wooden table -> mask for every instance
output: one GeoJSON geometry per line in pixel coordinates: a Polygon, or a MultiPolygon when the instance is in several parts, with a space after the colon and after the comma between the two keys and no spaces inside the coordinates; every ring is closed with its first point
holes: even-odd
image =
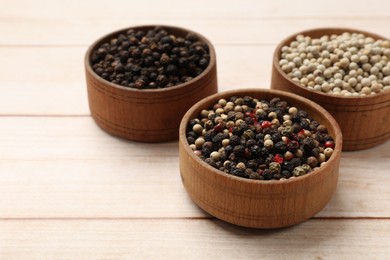
{"type": "Polygon", "coordinates": [[[276,44],[286,36],[298,31],[315,27],[338,26],[357,28],[390,37],[390,1],[372,0],[368,2],[328,0],[324,3],[309,1],[261,1],[257,0],[230,1],[86,1],[2,0],[0,13],[0,259],[54,259],[59,258],[82,259],[189,259],[268,258],[277,259],[390,259],[390,142],[368,150],[343,153],[337,190],[331,202],[318,214],[307,222],[288,228],[276,230],[255,230],[237,227],[211,217],[191,202],[181,183],[178,167],[178,142],[159,144],[135,143],[109,136],[96,125],[90,116],[87,99],[83,62],[86,49],[95,39],[113,30],[140,24],[169,24],[190,28],[203,34],[216,45],[220,91],[248,87],[269,87],[271,74],[271,57],[276,44]]]}

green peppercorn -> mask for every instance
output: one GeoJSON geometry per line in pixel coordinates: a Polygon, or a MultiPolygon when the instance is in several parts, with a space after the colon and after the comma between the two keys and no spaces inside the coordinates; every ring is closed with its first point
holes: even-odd
{"type": "Polygon", "coordinates": [[[301,166],[305,171],[306,173],[310,171],[312,168],[307,164],[302,164],[301,166]]]}
{"type": "Polygon", "coordinates": [[[252,130],[249,129],[247,130],[243,133],[243,137],[248,140],[251,139],[252,139],[256,136],[255,135],[252,130]]]}
{"type": "Polygon", "coordinates": [[[297,177],[300,176],[305,175],[306,173],[305,169],[301,166],[297,166],[299,167],[295,167],[293,171],[293,175],[297,177]]]}
{"type": "Polygon", "coordinates": [[[269,165],[269,168],[273,174],[279,174],[281,171],[281,166],[280,164],[275,162],[271,162],[269,165]]]}

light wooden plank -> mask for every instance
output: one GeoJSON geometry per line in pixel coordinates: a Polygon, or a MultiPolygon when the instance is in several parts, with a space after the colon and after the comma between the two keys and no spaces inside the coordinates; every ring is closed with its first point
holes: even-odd
{"type": "Polygon", "coordinates": [[[84,48],[0,48],[0,55],[2,59],[7,65],[2,67],[2,72],[0,78],[0,110],[2,114],[65,114],[87,114],[89,113],[83,63],[84,48]]]}
{"type": "Polygon", "coordinates": [[[0,221],[0,258],[5,259],[222,259],[357,259],[386,259],[390,254],[390,220],[378,220],[374,221],[364,220],[347,221],[343,220],[312,220],[300,225],[289,228],[276,230],[257,230],[245,229],[223,223],[219,221],[201,220],[157,220],[81,220],[63,221],[59,220],[45,221],[0,221]]]}
{"type": "Polygon", "coordinates": [[[217,1],[199,0],[195,3],[188,4],[178,0],[171,0],[163,2],[156,0],[151,0],[139,2],[131,2],[123,0],[112,2],[107,2],[102,0],[81,2],[76,0],[69,0],[65,2],[58,0],[48,2],[44,0],[38,0],[33,3],[25,0],[19,0],[7,4],[6,8],[2,12],[5,17],[27,17],[32,14],[42,13],[49,17],[63,17],[69,19],[101,17],[103,19],[122,19],[129,20],[139,18],[150,18],[154,16],[165,17],[165,18],[176,17],[183,19],[193,18],[200,19],[215,19],[219,18],[244,19],[249,19],[267,17],[277,18],[294,17],[332,17],[336,16],[351,17],[365,17],[388,16],[388,12],[383,8],[387,6],[386,2],[379,0],[373,0],[369,3],[361,1],[346,0],[344,1],[330,0],[320,6],[307,0],[297,0],[293,2],[287,0],[283,0],[271,2],[264,0],[244,0],[240,2],[230,1],[227,2],[222,0],[217,1]]]}
{"type": "Polygon", "coordinates": [[[162,158],[167,157],[177,156],[177,142],[155,143],[146,144],[144,143],[131,142],[108,135],[96,125],[91,117],[66,117],[62,118],[50,117],[0,117],[0,151],[0,160],[13,160],[17,163],[18,160],[39,160],[43,161],[48,160],[107,160],[116,159],[125,160],[128,158],[146,157],[157,156],[162,158]]]}
{"type": "MultiPolygon", "coordinates": [[[[85,47],[63,48],[11,48],[0,48],[0,56],[7,66],[3,66],[0,76],[0,115],[88,115],[89,111],[84,71],[84,61],[85,47]]],[[[217,66],[220,91],[245,87],[268,87],[271,79],[271,67],[273,47],[269,46],[232,47],[224,46],[218,46],[216,51],[218,62],[217,66]]]]}
{"type": "MultiPolygon", "coordinates": [[[[0,126],[0,217],[20,218],[37,217],[189,217],[203,217],[208,216],[191,202],[182,185],[179,173],[177,143],[147,144],[126,141],[107,135],[95,125],[90,117],[53,118],[27,117],[0,117],[0,126]]],[[[390,192],[386,181],[390,164],[390,141],[383,145],[356,153],[343,153],[341,163],[339,183],[334,198],[317,216],[322,217],[390,217],[390,192]]]]}
{"type": "Polygon", "coordinates": [[[0,32],[8,37],[0,37],[0,45],[18,45],[23,46],[38,45],[82,45],[89,46],[97,39],[110,32],[129,27],[146,24],[162,24],[173,25],[190,29],[205,35],[214,45],[265,45],[276,44],[286,37],[296,32],[318,27],[337,27],[356,28],[377,33],[386,37],[390,38],[390,28],[388,24],[389,16],[385,17],[375,16],[346,19],[345,15],[334,17],[294,17],[275,19],[266,18],[262,19],[233,18],[229,17],[221,19],[211,17],[204,19],[178,18],[178,16],[164,17],[156,15],[126,18],[114,16],[103,17],[99,14],[77,17],[55,16],[43,11],[16,17],[5,17],[0,20],[0,32]]]}

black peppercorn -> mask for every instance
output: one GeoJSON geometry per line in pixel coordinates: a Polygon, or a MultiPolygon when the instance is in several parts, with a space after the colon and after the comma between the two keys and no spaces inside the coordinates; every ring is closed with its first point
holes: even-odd
{"type": "Polygon", "coordinates": [[[229,153],[233,152],[233,146],[231,145],[227,145],[225,148],[225,152],[228,154],[231,154],[229,153]]]}
{"type": "Polygon", "coordinates": [[[205,157],[209,157],[212,151],[210,151],[212,150],[206,147],[203,147],[202,149],[202,153],[205,157]]]}
{"type": "Polygon", "coordinates": [[[274,144],[274,150],[278,153],[284,154],[287,150],[287,144],[285,142],[281,141],[280,141],[274,144]]]}
{"type": "Polygon", "coordinates": [[[297,114],[302,118],[303,116],[303,118],[307,118],[308,116],[307,112],[303,110],[299,110],[297,114]]]}
{"type": "Polygon", "coordinates": [[[255,172],[252,172],[249,177],[249,179],[259,180],[260,178],[258,177],[260,177],[259,173],[255,172]]]}
{"type": "Polygon", "coordinates": [[[242,145],[238,145],[234,147],[233,151],[236,156],[240,157],[244,156],[245,152],[245,147],[242,145]]]}
{"type": "Polygon", "coordinates": [[[298,142],[293,140],[294,141],[290,141],[287,145],[287,150],[293,153],[298,149],[299,149],[299,144],[298,142]]]}
{"type": "Polygon", "coordinates": [[[320,149],[316,147],[311,150],[311,155],[315,157],[318,157],[320,153],[320,149]]]}
{"type": "Polygon", "coordinates": [[[236,135],[232,135],[229,140],[229,144],[233,146],[239,145],[241,143],[241,139],[240,137],[236,135]]]}
{"type": "Polygon", "coordinates": [[[314,147],[315,149],[315,144],[314,139],[310,138],[311,137],[307,137],[303,139],[302,142],[301,146],[304,151],[309,153],[311,152],[314,147]]]}
{"type": "Polygon", "coordinates": [[[301,159],[299,158],[294,158],[291,160],[291,164],[292,163],[294,167],[298,167],[301,163],[301,159]]]}
{"type": "Polygon", "coordinates": [[[247,168],[251,168],[252,170],[256,170],[258,166],[258,163],[254,160],[249,160],[247,163],[247,168]]]}
{"type": "Polygon", "coordinates": [[[282,175],[280,174],[274,174],[273,177],[275,180],[278,180],[282,178],[282,175]]]}
{"type": "Polygon", "coordinates": [[[212,138],[212,142],[215,143],[216,143],[220,144],[223,139],[225,139],[225,137],[223,133],[219,133],[217,134],[212,138]]]}
{"type": "Polygon", "coordinates": [[[273,142],[276,143],[282,141],[282,135],[278,132],[274,133],[273,133],[271,137],[273,142]]]}
{"type": "Polygon", "coordinates": [[[231,174],[237,176],[242,177],[244,174],[244,170],[240,168],[234,167],[232,167],[230,171],[231,174]]]}
{"type": "Polygon", "coordinates": [[[259,154],[262,158],[264,158],[268,157],[269,153],[269,150],[266,148],[264,147],[260,149],[259,154]]]}
{"type": "Polygon", "coordinates": [[[194,144],[195,142],[195,138],[191,136],[189,136],[188,135],[187,140],[189,144],[194,144]]]}
{"type": "Polygon", "coordinates": [[[290,172],[291,171],[285,170],[284,169],[281,173],[282,177],[285,178],[290,178],[292,176],[290,172]]]}
{"type": "Polygon", "coordinates": [[[265,180],[269,180],[272,179],[273,175],[271,171],[272,170],[266,169],[263,171],[262,177],[263,176],[265,180]]]}
{"type": "Polygon", "coordinates": [[[170,35],[162,27],[157,27],[147,31],[135,30],[131,29],[124,33],[98,46],[91,54],[91,65],[93,70],[101,77],[114,83],[133,88],[159,88],[172,86],[186,82],[203,72],[207,67],[210,61],[209,49],[207,45],[201,41],[196,37],[183,38],[170,35]],[[141,68],[151,68],[155,66],[160,68],[152,74],[146,74],[141,72],[141,68]],[[143,78],[144,84],[137,83],[138,78],[134,76],[140,74],[147,77],[143,78]],[[125,72],[132,72],[133,76],[127,75],[124,75],[125,72]],[[157,81],[158,76],[165,76],[165,78],[161,78],[157,81]],[[188,53],[193,53],[191,60],[188,53]]]}
{"type": "Polygon", "coordinates": [[[250,147],[254,145],[257,145],[257,141],[254,139],[248,139],[246,142],[246,147],[250,147]]]}
{"type": "MultiPolygon", "coordinates": [[[[187,133],[187,137],[191,137],[195,139],[199,137],[198,136],[195,132],[191,131],[190,131],[188,132],[187,133]]],[[[191,128],[192,130],[192,127],[191,128]]]]}

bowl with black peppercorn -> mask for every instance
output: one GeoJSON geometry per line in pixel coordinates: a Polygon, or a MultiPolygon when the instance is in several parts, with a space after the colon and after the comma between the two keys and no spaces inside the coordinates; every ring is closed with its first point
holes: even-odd
{"type": "Polygon", "coordinates": [[[217,92],[216,54],[212,45],[204,36],[189,30],[180,27],[151,25],[127,28],[109,34],[99,39],[89,47],[85,56],[85,64],[89,105],[92,117],[101,128],[110,134],[135,141],[148,142],[159,142],[177,140],[180,121],[185,112],[195,103],[201,99],[217,92]]]}
{"type": "Polygon", "coordinates": [[[242,89],[215,94],[195,104],[184,116],[181,122],[179,140],[180,172],[183,184],[191,198],[198,206],[215,217],[236,225],[257,228],[276,228],[289,226],[305,221],[320,211],[328,202],[336,189],[342,145],[342,134],[336,121],[326,110],[312,101],[291,93],[276,90],[256,89],[242,89]]]}
{"type": "Polygon", "coordinates": [[[344,141],[343,150],[359,150],[373,147],[385,142],[390,139],[390,86],[390,41],[384,37],[372,33],[359,30],[342,28],[319,28],[296,33],[283,40],[274,51],[271,88],[295,93],[307,98],[319,104],[332,114],[340,126],[343,133],[344,141]]]}

